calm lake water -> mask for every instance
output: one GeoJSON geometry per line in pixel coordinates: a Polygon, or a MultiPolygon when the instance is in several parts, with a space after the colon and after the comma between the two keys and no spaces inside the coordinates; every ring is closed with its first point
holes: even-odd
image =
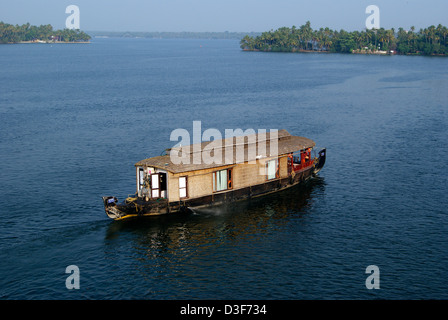
{"type": "Polygon", "coordinates": [[[0,211],[0,299],[428,299],[448,299],[448,202],[447,198],[448,174],[448,59],[425,57],[266,53],[240,51],[238,40],[188,40],[114,39],[95,39],[89,45],[0,45],[0,195],[3,201],[0,211]],[[327,164],[317,178],[302,186],[258,200],[245,202],[230,208],[116,223],[105,216],[101,195],[117,195],[120,200],[135,191],[135,162],[158,154],[176,143],[169,140],[171,131],[177,128],[191,129],[194,120],[202,121],[202,129],[287,129],[291,134],[309,137],[327,149],[327,164]],[[78,266],[80,273],[80,289],[67,290],[65,268],[70,265],[78,266]],[[379,267],[380,289],[366,289],[366,268],[371,265],[379,267]]]}

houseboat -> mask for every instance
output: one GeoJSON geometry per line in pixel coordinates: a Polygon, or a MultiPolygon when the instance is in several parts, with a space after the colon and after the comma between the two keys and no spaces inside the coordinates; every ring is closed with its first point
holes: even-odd
{"type": "Polygon", "coordinates": [[[135,164],[137,192],[121,202],[114,196],[102,197],[107,216],[115,220],[119,220],[131,217],[148,216],[181,212],[230,203],[279,191],[301,183],[316,175],[324,166],[326,155],[325,147],[316,153],[314,141],[304,137],[294,136],[283,130],[273,132],[228,138],[168,149],[163,155],[141,160],[135,164]],[[205,155],[212,157],[215,161],[203,161],[205,155]],[[181,153],[183,161],[178,161],[181,153]],[[202,161],[193,161],[200,158],[202,161]]]}

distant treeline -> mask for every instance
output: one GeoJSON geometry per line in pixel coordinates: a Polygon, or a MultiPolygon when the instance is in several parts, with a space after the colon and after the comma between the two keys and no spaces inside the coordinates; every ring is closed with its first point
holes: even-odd
{"type": "Polygon", "coordinates": [[[241,39],[240,43],[242,50],[260,51],[297,52],[312,51],[346,53],[367,53],[390,52],[401,54],[444,55],[448,55],[448,29],[440,24],[437,27],[433,26],[417,31],[412,26],[409,31],[399,27],[398,32],[392,28],[387,30],[384,28],[350,32],[342,30],[338,31],[332,30],[328,28],[321,28],[318,30],[312,30],[309,21],[298,28],[294,26],[292,28],[284,27],[278,29],[274,31],[263,32],[261,35],[254,37],[247,35],[241,39]]]}
{"type": "Polygon", "coordinates": [[[83,31],[71,29],[53,30],[53,28],[50,24],[46,25],[34,26],[28,23],[20,26],[8,24],[0,21],[0,43],[16,43],[24,41],[52,41],[71,42],[88,41],[92,38],[83,31]]]}
{"type": "Polygon", "coordinates": [[[128,31],[124,32],[100,31],[89,31],[90,35],[98,37],[113,37],[136,38],[152,38],[175,39],[234,39],[239,40],[246,35],[249,35],[254,37],[259,35],[262,33],[255,33],[231,32],[226,31],[224,32],[132,32],[128,31]]]}

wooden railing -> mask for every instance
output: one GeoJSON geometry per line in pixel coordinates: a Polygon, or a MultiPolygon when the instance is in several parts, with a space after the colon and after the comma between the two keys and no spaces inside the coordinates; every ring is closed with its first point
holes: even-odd
{"type": "Polygon", "coordinates": [[[314,159],[310,159],[309,161],[303,163],[297,164],[298,163],[293,163],[293,168],[295,172],[300,171],[300,170],[308,168],[313,165],[314,161],[314,159]]]}

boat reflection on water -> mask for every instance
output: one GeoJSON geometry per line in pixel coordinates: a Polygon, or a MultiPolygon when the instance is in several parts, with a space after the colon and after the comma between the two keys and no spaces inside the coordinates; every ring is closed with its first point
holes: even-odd
{"type": "Polygon", "coordinates": [[[324,178],[317,176],[304,183],[285,190],[258,198],[232,203],[228,205],[198,210],[192,212],[169,215],[165,215],[118,221],[112,221],[108,228],[105,238],[106,242],[123,244],[133,242],[131,247],[143,249],[148,253],[156,254],[163,250],[179,251],[184,253],[193,247],[208,246],[228,241],[234,241],[249,236],[258,236],[274,230],[288,223],[293,218],[303,218],[309,213],[313,203],[313,198],[323,194],[325,187],[324,178]]]}

